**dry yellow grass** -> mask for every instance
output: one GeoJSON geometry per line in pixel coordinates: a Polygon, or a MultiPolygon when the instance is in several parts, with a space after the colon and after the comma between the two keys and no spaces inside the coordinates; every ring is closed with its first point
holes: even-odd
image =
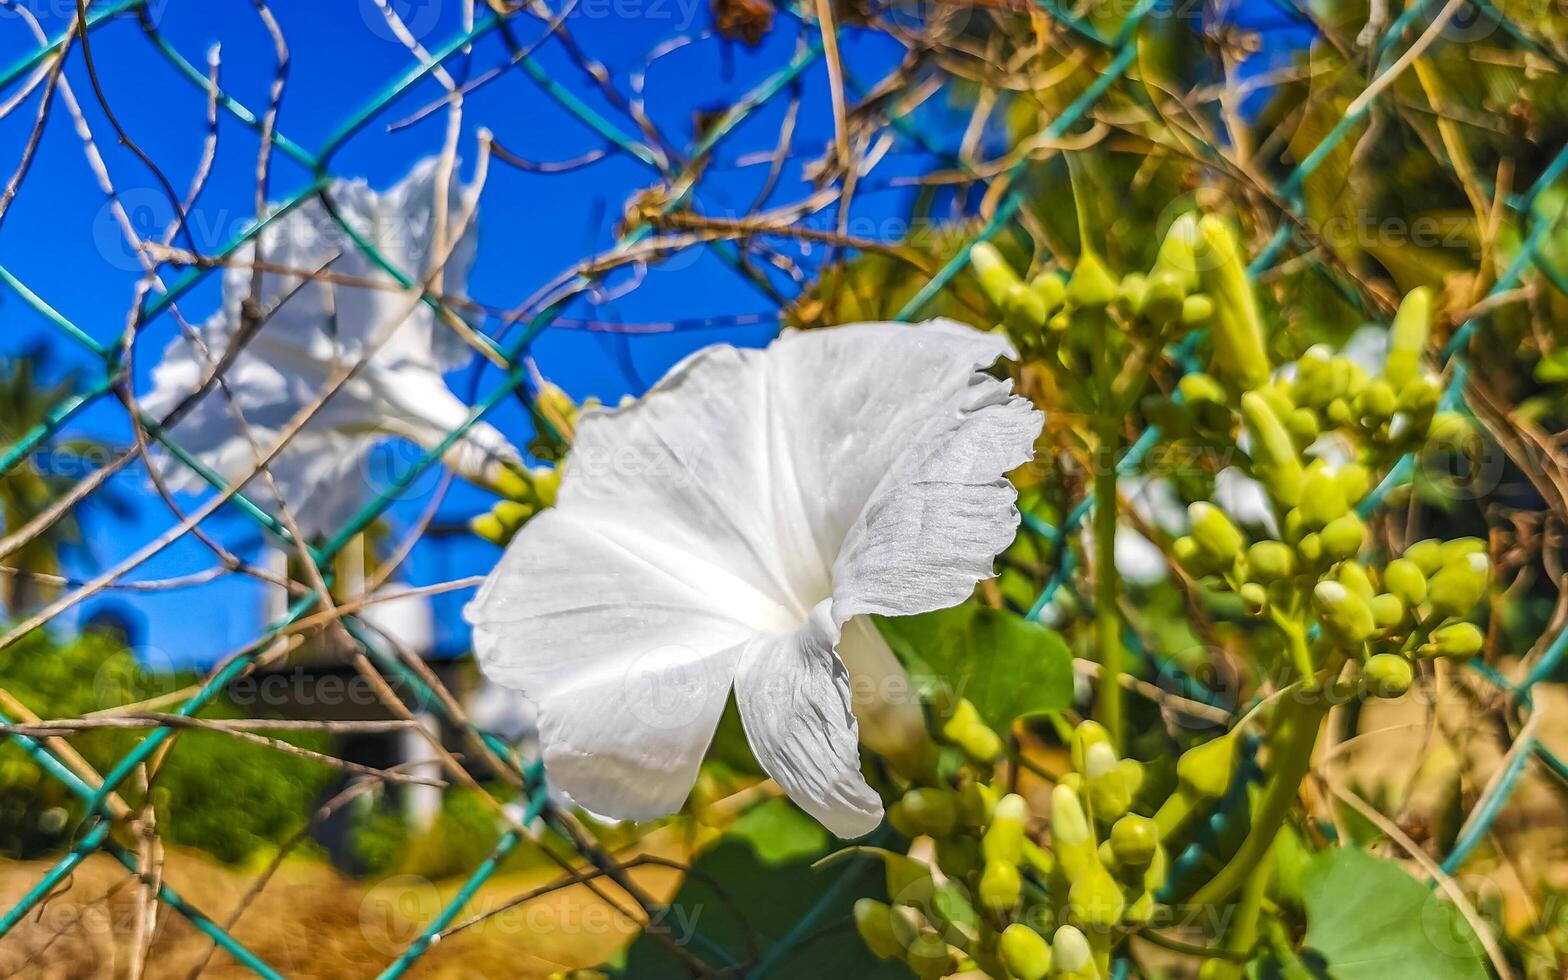
{"type": "MultiPolygon", "coordinates": [[[[396,876],[372,883],[355,882],[320,864],[298,861],[285,864],[232,931],[248,948],[289,977],[335,979],[376,975],[435,917],[461,881],[435,882],[412,876],[396,876]]],[[[581,885],[572,885],[503,912],[437,943],[409,975],[422,978],[544,977],[557,970],[599,964],[635,936],[638,926],[581,885]]],[[[130,976],[140,904],[134,882],[123,867],[106,855],[96,854],[83,863],[67,883],[0,942],[0,976],[52,980],[130,976]]],[[[255,875],[225,867],[196,852],[173,850],[165,861],[165,881],[196,908],[222,921],[251,884],[255,875]]],[[[160,906],[144,976],[151,978],[186,978],[210,951],[211,942],[177,913],[160,906]]],[[[487,884],[458,916],[459,922],[551,882],[558,875],[544,871],[497,877],[487,884]]],[[[46,872],[50,862],[0,862],[0,908],[12,904],[46,872]]],[[[641,853],[683,863],[692,853],[686,841],[671,829],[652,833],[622,859],[641,853]]],[[[631,870],[631,879],[656,900],[666,901],[680,885],[681,873],[666,867],[644,866],[631,870]]],[[[255,976],[221,950],[212,955],[202,976],[227,979],[255,976]]],[[[636,908],[619,889],[606,885],[605,891],[628,909],[636,908]]]]}

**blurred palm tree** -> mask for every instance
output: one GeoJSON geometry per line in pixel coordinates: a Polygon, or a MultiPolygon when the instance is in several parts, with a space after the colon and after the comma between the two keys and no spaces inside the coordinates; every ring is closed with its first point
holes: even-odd
{"type": "MultiPolygon", "coordinates": [[[[90,439],[47,440],[28,458],[0,476],[0,509],[7,531],[18,529],[42,512],[111,453],[107,446],[90,439]]],[[[42,380],[48,369],[49,353],[41,344],[14,356],[0,357],[0,445],[9,446],[45,420],[51,411],[79,390],[80,376],[74,371],[51,383],[42,380]]],[[[83,545],[80,517],[73,510],[4,558],[0,581],[0,612],[15,618],[35,607],[56,588],[38,576],[60,574],[64,552],[83,545]]],[[[130,509],[124,498],[103,488],[92,499],[115,513],[124,514],[130,509]]]]}

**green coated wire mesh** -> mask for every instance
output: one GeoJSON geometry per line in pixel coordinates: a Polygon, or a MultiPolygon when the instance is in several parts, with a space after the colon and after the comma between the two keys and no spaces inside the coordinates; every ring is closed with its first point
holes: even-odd
{"type": "MultiPolygon", "coordinates": [[[[703,160],[774,100],[799,98],[799,84],[815,75],[844,82],[831,23],[826,36],[814,9],[778,12],[800,20],[803,39],[791,55],[745,97],[717,113],[678,157],[634,106],[604,113],[553,76],[513,34],[516,21],[539,26],[538,11],[499,3],[473,11],[471,25],[424,48],[407,35],[411,64],[313,149],[287,138],[266,109],[241,104],[168,42],[144,0],[83,4],[70,28],[0,72],[0,95],[31,85],[54,89],[52,69],[64,59],[87,55],[93,32],[116,21],[137,20],[152,54],[168,63],[227,119],[244,127],[312,175],[274,211],[251,222],[205,263],[149,276],[149,287],[123,337],[99,342],[0,264],[4,287],[101,362],[102,375],[3,450],[0,474],[20,465],[90,405],[115,398],[128,382],[127,344],[138,328],[163,316],[278,216],[321,195],[334,177],[338,153],[416,84],[444,74],[444,65],[484,36],[502,35],[513,57],[501,70],[521,72],[606,147],[650,170],[659,192],[647,195],[599,266],[582,266],[502,342],[476,338],[477,352],[501,367],[499,382],[474,400],[470,416],[324,540],[304,542],[266,508],[178,447],[166,420],[140,415],[138,426],[214,489],[176,528],[176,536],[189,533],[222,505],[235,506],[310,562],[319,585],[300,595],[256,640],[220,665],[106,772],[92,772],[44,733],[28,734],[19,705],[0,703],[0,721],[41,770],[86,802],[86,815],[59,862],[0,918],[0,936],[17,926],[92,854],[103,851],[137,873],[143,859],[114,839],[113,828],[130,816],[116,791],[213,698],[319,616],[340,554],[479,420],[507,398],[533,396],[529,347],[614,261],[659,244],[704,178],[703,160]]],[[[972,153],[948,162],[988,191],[980,224],[912,291],[897,317],[918,320],[966,268],[971,246],[1005,233],[1022,219],[1035,184],[1026,178],[1041,161],[1104,122],[1095,115],[1113,101],[1118,111],[1150,106],[1159,79],[1147,45],[1152,33],[1169,30],[1178,6],[1166,0],[1141,0],[1119,14],[1074,12],[1042,0],[1032,7],[963,8],[968,16],[1025,18],[1063,56],[1076,87],[1031,141],[1037,149],[980,173],[972,153]]],[[[1509,49],[1562,70],[1551,41],[1480,0],[1412,0],[1375,35],[1351,94],[1336,103],[1340,116],[1311,147],[1294,147],[1296,166],[1265,193],[1279,228],[1248,269],[1259,282],[1316,268],[1370,315],[1386,317],[1388,305],[1300,239],[1307,182],[1339,148],[1362,137],[1367,120],[1404,91],[1403,81],[1433,44],[1470,43],[1446,32],[1462,12],[1496,25],[1509,49]]],[[[453,924],[500,864],[542,822],[576,843],[583,858],[613,878],[618,868],[549,799],[538,762],[519,758],[513,747],[468,722],[433,677],[369,640],[353,613],[337,612],[374,670],[461,731],[518,785],[522,800],[498,846],[380,975],[393,978],[411,970],[453,924]]],[[[1454,873],[1483,840],[1533,759],[1568,779],[1568,764],[1549,751],[1528,724],[1515,724],[1516,737],[1500,775],[1469,814],[1442,867],[1454,873]]],[[[1486,298],[1508,295],[1540,266],[1551,225],[1534,206],[1568,169],[1568,148],[1561,148],[1523,193],[1499,196],[1526,231],[1511,261],[1496,277],[1486,298]]],[[[868,137],[887,132],[919,144],[924,138],[899,99],[932,76],[911,68],[838,117],[868,137]]],[[[263,977],[282,976],[213,919],[159,881],[155,897],[207,935],[224,954],[263,977]]],[[[821,924],[817,912],[798,921],[781,943],[749,963],[735,963],[719,948],[695,939],[689,953],[712,971],[757,976],[773,973],[794,943],[821,924]]],[[[933,31],[908,57],[948,86],[976,81],[942,60],[972,57],[982,34],[933,31]]],[[[1526,677],[1516,684],[1479,667],[1506,695],[1518,723],[1531,706],[1531,688],[1554,673],[1568,650],[1568,630],[1545,639],[1526,677]]],[[[1449,379],[1445,400],[1451,408],[1464,405],[1469,342],[1488,328],[1485,299],[1441,351],[1449,379]]],[[[135,559],[102,573],[4,632],[0,651],[137,565],[135,559]]],[[[438,311],[445,303],[344,224],[343,229],[377,266],[438,311]]],[[[1032,613],[1037,616],[1074,573],[1074,552],[1062,547],[1032,613]]],[[[1160,434],[1151,427],[1116,464],[1118,474],[1137,475],[1160,434]]],[[[1405,459],[1362,507],[1369,513],[1415,474],[1415,461],[1405,459]]],[[[1031,518],[1032,532],[1065,541],[1089,513],[1085,500],[1056,528],[1031,518]]],[[[1235,148],[1209,143],[1194,129],[1190,141],[1219,169],[1232,165],[1235,148]]],[[[55,516],[93,494],[102,483],[89,478],[71,490],[55,516]]],[[[762,279],[741,253],[721,250],[738,275],[762,279]]],[[[5,554],[39,528],[7,528],[5,554]]],[[[928,29],[953,13],[939,4],[926,12],[928,29]]],[[[844,194],[842,161],[831,189],[844,194]]],[[[1177,363],[1192,361],[1191,350],[1177,350],[1177,363]]],[[[148,543],[150,555],[169,540],[148,543]]],[[[384,7],[395,32],[400,21],[384,7]]]]}

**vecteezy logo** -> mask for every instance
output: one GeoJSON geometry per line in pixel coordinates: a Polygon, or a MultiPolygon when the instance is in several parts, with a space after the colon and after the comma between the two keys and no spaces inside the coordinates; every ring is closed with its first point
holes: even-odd
{"type": "Polygon", "coordinates": [[[652,649],[640,654],[627,668],[623,682],[623,696],[626,707],[637,720],[655,731],[672,731],[700,722],[706,705],[715,695],[715,690],[727,690],[728,677],[722,677],[711,657],[706,657],[689,647],[670,645],[652,649]]]}
{"type": "Polygon", "coordinates": [[[404,43],[389,20],[389,13],[399,21],[413,40],[420,41],[429,35],[437,25],[442,7],[440,0],[360,0],[360,10],[363,19],[372,34],[384,40],[400,44],[404,43]]]}

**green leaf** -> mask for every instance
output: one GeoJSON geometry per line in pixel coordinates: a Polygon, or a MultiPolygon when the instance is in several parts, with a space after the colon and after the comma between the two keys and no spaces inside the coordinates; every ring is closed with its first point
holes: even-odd
{"type": "Polygon", "coordinates": [[[1073,687],[1072,657],[1065,642],[1055,631],[1010,612],[969,604],[910,617],[877,620],[884,636],[921,685],[945,688],[955,695],[970,699],[986,723],[1003,732],[1018,718],[1032,714],[1064,710],[1071,702],[1073,687]]]}
{"type": "Polygon", "coordinates": [[[1354,848],[1337,848],[1314,855],[1304,873],[1303,892],[1308,921],[1307,946],[1323,956],[1335,980],[1387,980],[1392,977],[1421,977],[1425,980],[1483,980],[1489,976],[1481,944],[1455,907],[1397,865],[1354,848]]]}
{"type": "Polygon", "coordinates": [[[729,837],[749,842],[760,860],[769,866],[816,858],[831,842],[828,832],[820,824],[783,798],[775,798],[753,807],[736,820],[727,833],[729,837]]]}
{"type": "Polygon", "coordinates": [[[851,976],[859,980],[908,980],[912,975],[902,962],[877,960],[856,932],[851,908],[861,896],[887,901],[882,863],[852,853],[824,868],[812,866],[839,845],[817,826],[816,847],[808,849],[804,823],[816,824],[786,799],[775,799],[749,810],[708,850],[697,859],[679,889],[658,914],[653,929],[641,935],[605,968],[627,980],[690,980],[691,966],[668,949],[670,940],[729,976],[743,976],[766,951],[779,947],[766,975],[771,978],[851,976]]]}

